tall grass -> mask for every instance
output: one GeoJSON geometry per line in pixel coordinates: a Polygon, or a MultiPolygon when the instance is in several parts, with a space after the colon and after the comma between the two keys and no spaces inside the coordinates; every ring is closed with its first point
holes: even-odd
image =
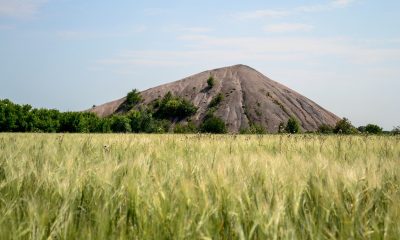
{"type": "Polygon", "coordinates": [[[191,135],[86,135],[0,134],[0,239],[400,239],[400,138],[384,136],[370,137],[355,136],[269,135],[265,136],[191,135]]]}

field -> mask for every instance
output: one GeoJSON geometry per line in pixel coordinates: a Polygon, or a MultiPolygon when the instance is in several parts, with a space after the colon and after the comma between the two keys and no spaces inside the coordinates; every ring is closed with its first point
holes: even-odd
{"type": "Polygon", "coordinates": [[[400,239],[400,137],[380,136],[256,135],[136,135],[22,134],[0,134],[0,239],[400,239]]]}

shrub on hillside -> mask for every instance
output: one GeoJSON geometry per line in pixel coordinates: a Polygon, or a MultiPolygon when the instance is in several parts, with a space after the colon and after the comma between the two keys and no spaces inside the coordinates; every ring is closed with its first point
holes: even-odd
{"type": "Polygon", "coordinates": [[[161,119],[178,119],[178,120],[186,118],[196,113],[197,109],[193,104],[186,100],[182,98],[173,96],[172,93],[168,92],[161,101],[156,102],[154,105],[156,109],[156,110],[154,114],[155,117],[161,119]]]}
{"type": "Polygon", "coordinates": [[[213,108],[216,107],[223,101],[224,97],[222,93],[217,94],[214,98],[213,98],[208,106],[209,108],[213,108]]]}
{"type": "Polygon", "coordinates": [[[207,84],[209,89],[213,88],[215,84],[215,78],[214,80],[213,76],[210,76],[207,80],[207,84]]]}
{"type": "Polygon", "coordinates": [[[128,109],[130,109],[142,101],[142,98],[139,91],[137,89],[133,89],[132,91],[127,94],[126,99],[126,104],[128,109]]]}
{"type": "Polygon", "coordinates": [[[299,133],[301,132],[300,125],[297,119],[293,117],[290,117],[288,120],[287,124],[286,125],[285,130],[287,133],[296,134],[294,133],[299,133]]]}
{"type": "Polygon", "coordinates": [[[206,118],[200,128],[202,132],[209,133],[215,133],[219,134],[226,133],[227,131],[226,125],[224,121],[221,119],[215,116],[211,116],[211,117],[206,118]]]}

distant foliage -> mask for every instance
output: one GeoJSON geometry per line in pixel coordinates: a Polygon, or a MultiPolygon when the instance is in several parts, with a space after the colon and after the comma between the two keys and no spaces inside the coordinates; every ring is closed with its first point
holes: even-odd
{"type": "Polygon", "coordinates": [[[319,126],[318,129],[318,133],[325,134],[332,134],[334,129],[333,128],[332,126],[325,124],[323,124],[319,126]]]}
{"type": "Polygon", "coordinates": [[[369,124],[365,127],[365,131],[370,134],[381,134],[383,131],[383,129],[377,125],[373,124],[369,124]]]}
{"type": "Polygon", "coordinates": [[[400,126],[397,126],[396,128],[395,126],[391,132],[392,134],[396,135],[400,135],[400,126]]]}
{"type": "Polygon", "coordinates": [[[347,118],[343,118],[342,120],[338,121],[334,129],[334,133],[339,134],[353,134],[357,132],[357,130],[351,123],[347,118]]]}
{"type": "Polygon", "coordinates": [[[289,118],[285,128],[285,130],[287,133],[296,134],[294,133],[299,133],[301,132],[300,125],[297,119],[293,117],[289,118]]]}
{"type": "Polygon", "coordinates": [[[133,89],[132,91],[127,94],[126,99],[126,103],[125,101],[126,106],[124,106],[128,109],[130,109],[132,108],[136,105],[142,101],[142,98],[139,91],[137,89],[133,89]]]}
{"type": "Polygon", "coordinates": [[[179,123],[175,125],[174,129],[174,133],[185,134],[193,133],[197,133],[199,131],[195,124],[194,124],[190,122],[186,124],[182,123],[179,123]]]}
{"type": "Polygon", "coordinates": [[[285,133],[285,123],[284,122],[280,122],[280,123],[278,127],[278,133],[285,133]]]}
{"type": "Polygon", "coordinates": [[[249,128],[243,129],[240,130],[240,134],[266,134],[267,132],[267,131],[262,125],[258,124],[251,124],[249,128]]]}
{"type": "Polygon", "coordinates": [[[216,107],[223,101],[224,97],[222,93],[218,93],[211,101],[209,105],[208,106],[209,108],[213,108],[216,107]]]}
{"type": "Polygon", "coordinates": [[[156,104],[155,105],[156,109],[154,115],[156,118],[163,119],[171,119],[169,120],[175,119],[180,120],[191,116],[195,114],[197,110],[197,109],[193,104],[188,101],[184,99],[179,97],[173,96],[171,92],[168,92],[163,98],[163,99],[156,104]]]}
{"type": "Polygon", "coordinates": [[[213,88],[215,84],[215,80],[213,76],[210,76],[207,81],[207,84],[209,89],[213,88]]]}
{"type": "Polygon", "coordinates": [[[130,124],[130,120],[128,117],[120,115],[114,115],[111,119],[111,128],[112,132],[119,133],[128,133],[132,131],[132,129],[130,124]]]}
{"type": "Polygon", "coordinates": [[[215,133],[219,134],[226,133],[227,131],[226,125],[224,121],[218,117],[214,116],[209,116],[211,117],[206,118],[200,128],[202,132],[209,133],[215,133]]]}

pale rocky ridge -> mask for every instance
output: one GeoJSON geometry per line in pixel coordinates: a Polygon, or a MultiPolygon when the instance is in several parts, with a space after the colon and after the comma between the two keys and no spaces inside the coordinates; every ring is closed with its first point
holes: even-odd
{"type": "MultiPolygon", "coordinates": [[[[238,132],[242,129],[246,129],[253,123],[261,125],[270,132],[275,134],[279,129],[279,125],[282,121],[286,123],[290,116],[297,118],[301,124],[303,131],[316,131],[320,125],[325,124],[333,126],[340,120],[336,115],[326,110],[314,102],[298,93],[279,83],[270,79],[259,72],[245,65],[236,65],[227,67],[207,71],[185,78],[181,80],[145,90],[141,94],[143,101],[140,105],[146,105],[170,92],[174,95],[182,97],[193,103],[198,109],[196,114],[192,117],[192,121],[198,125],[202,122],[207,110],[210,102],[219,93],[223,94],[224,99],[219,105],[215,115],[224,120],[227,125],[229,132],[238,132]],[[207,80],[212,75],[215,80],[214,88],[208,89],[207,80]]],[[[90,110],[100,116],[105,117],[117,113],[120,106],[125,102],[125,97],[117,100],[95,107],[90,110]]]]}

